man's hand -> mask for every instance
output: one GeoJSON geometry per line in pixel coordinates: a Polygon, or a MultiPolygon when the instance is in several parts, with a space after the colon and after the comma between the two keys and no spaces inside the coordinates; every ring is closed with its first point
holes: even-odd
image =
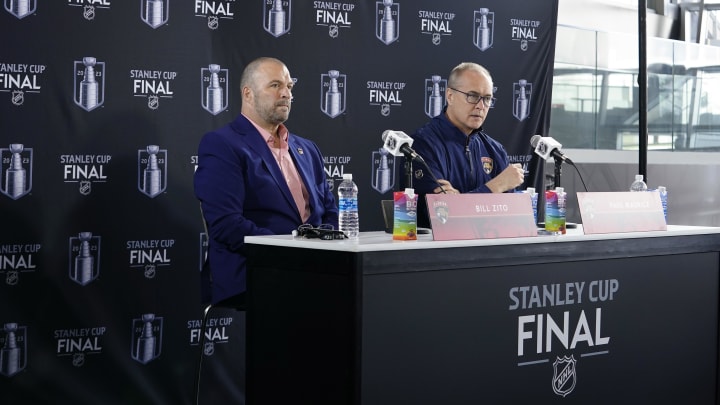
{"type": "Polygon", "coordinates": [[[512,189],[522,184],[524,180],[524,171],[520,163],[516,163],[510,165],[497,176],[485,184],[494,193],[501,193],[512,189]]]}
{"type": "Polygon", "coordinates": [[[432,190],[436,194],[459,194],[460,192],[452,186],[452,185],[449,181],[442,179],[437,180],[437,182],[440,186],[432,190]]]}

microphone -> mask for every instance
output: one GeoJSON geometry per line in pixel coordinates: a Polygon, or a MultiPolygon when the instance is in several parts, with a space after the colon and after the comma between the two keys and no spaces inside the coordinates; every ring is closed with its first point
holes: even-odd
{"type": "Polygon", "coordinates": [[[531,146],[534,147],[534,152],[545,160],[546,160],[551,156],[557,161],[567,162],[569,164],[574,165],[571,159],[564,155],[561,151],[562,145],[551,137],[543,137],[539,135],[532,135],[530,142],[531,146]]]}
{"type": "Polygon", "coordinates": [[[389,130],[385,130],[382,135],[383,145],[383,149],[385,150],[394,156],[405,156],[413,160],[424,161],[411,147],[414,141],[412,138],[402,131],[389,130]]]}

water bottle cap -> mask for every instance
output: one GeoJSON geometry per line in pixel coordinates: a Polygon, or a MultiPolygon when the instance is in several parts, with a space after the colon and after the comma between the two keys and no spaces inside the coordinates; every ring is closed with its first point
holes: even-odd
{"type": "Polygon", "coordinates": [[[527,193],[532,194],[536,193],[535,192],[535,188],[533,187],[529,187],[526,189],[527,193]]]}
{"type": "Polygon", "coordinates": [[[643,176],[642,174],[638,174],[636,175],[635,176],[635,180],[638,181],[643,181],[643,176]]]}
{"type": "Polygon", "coordinates": [[[658,186],[657,190],[660,192],[664,192],[666,191],[666,187],[664,186],[658,186]]]}
{"type": "Polygon", "coordinates": [[[559,194],[564,192],[564,187],[556,187],[555,189],[556,193],[558,193],[559,194]]]}
{"type": "Polygon", "coordinates": [[[410,198],[414,198],[415,194],[414,192],[414,188],[405,188],[405,194],[409,196],[410,198]]]}
{"type": "Polygon", "coordinates": [[[350,173],[344,173],[343,176],[343,180],[352,180],[352,174],[350,173]]]}

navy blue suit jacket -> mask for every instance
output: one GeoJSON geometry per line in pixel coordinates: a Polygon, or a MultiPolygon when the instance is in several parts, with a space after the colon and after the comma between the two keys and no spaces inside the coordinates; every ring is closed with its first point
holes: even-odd
{"type": "MultiPolygon", "coordinates": [[[[198,167],[194,176],[195,195],[200,201],[203,214],[208,230],[208,255],[206,264],[209,268],[210,279],[203,277],[203,301],[214,303],[246,291],[246,259],[242,251],[246,235],[256,235],[289,234],[303,223],[289,188],[275,158],[255,127],[245,116],[239,115],[234,121],[219,129],[205,134],[200,142],[198,150],[198,167]]],[[[337,229],[338,223],[338,209],[325,175],[323,158],[319,149],[315,143],[291,133],[288,138],[290,154],[308,192],[311,214],[307,222],[312,225],[331,224],[337,229]]],[[[207,277],[208,269],[204,268],[202,274],[207,277]]]]}

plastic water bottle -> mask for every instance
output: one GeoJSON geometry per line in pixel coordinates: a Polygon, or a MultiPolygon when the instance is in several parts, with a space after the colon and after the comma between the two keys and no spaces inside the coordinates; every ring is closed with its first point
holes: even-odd
{"type": "Polygon", "coordinates": [[[667,200],[668,195],[667,190],[665,186],[658,186],[657,190],[659,193],[663,210],[663,211],[666,223],[667,221],[668,199],[667,200]]]}
{"type": "Polygon", "coordinates": [[[635,174],[635,179],[632,183],[630,187],[630,191],[635,191],[633,192],[642,191],[647,191],[647,184],[644,182],[642,174],[637,174],[636,176],[635,174]]]}
{"type": "Polygon", "coordinates": [[[338,187],[339,207],[339,230],[345,233],[351,239],[357,239],[359,235],[358,193],[357,185],[353,182],[351,173],[344,173],[343,180],[338,187]]]}
{"type": "Polygon", "coordinates": [[[538,195],[534,187],[527,187],[526,191],[531,197],[531,202],[535,221],[536,225],[538,221],[537,217],[537,213],[538,195]]]}

